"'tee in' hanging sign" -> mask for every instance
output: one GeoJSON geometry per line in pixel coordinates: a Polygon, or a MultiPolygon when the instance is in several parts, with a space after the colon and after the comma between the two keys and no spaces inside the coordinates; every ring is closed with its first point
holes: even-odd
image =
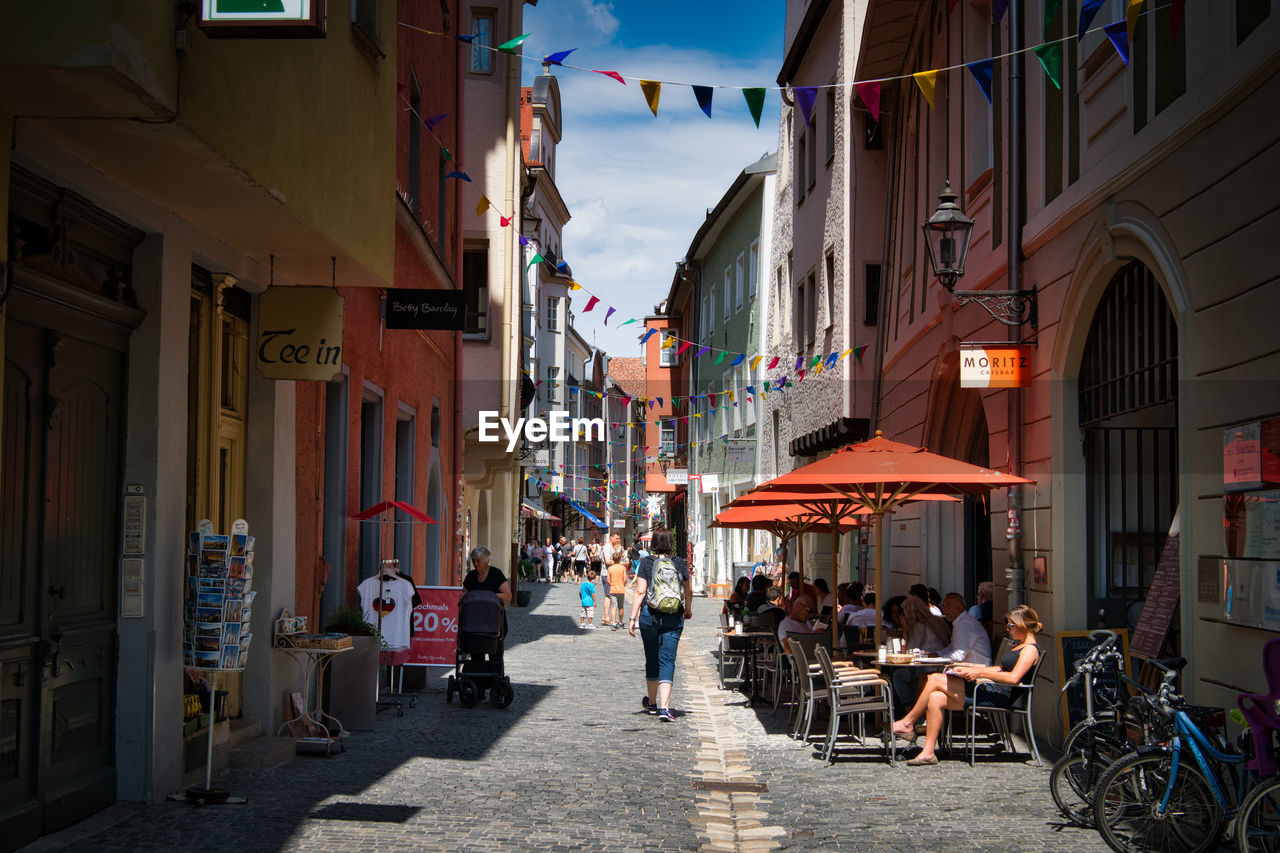
{"type": "Polygon", "coordinates": [[[256,358],[259,371],[266,379],[329,381],[341,374],[344,319],[344,301],[342,295],[334,288],[276,286],[264,291],[259,302],[259,330],[256,345],[256,358]]]}
{"type": "Polygon", "coordinates": [[[962,345],[960,349],[960,387],[965,388],[1021,388],[1030,386],[1031,364],[1030,347],[1018,345],[1004,347],[979,347],[962,345]]]}

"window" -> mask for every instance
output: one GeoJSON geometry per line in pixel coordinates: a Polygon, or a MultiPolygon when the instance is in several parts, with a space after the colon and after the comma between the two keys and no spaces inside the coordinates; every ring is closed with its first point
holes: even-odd
{"type": "Polygon", "coordinates": [[[483,335],[488,333],[487,319],[488,297],[488,265],[487,249],[464,250],[463,277],[463,284],[466,312],[463,333],[483,335]]]}
{"type": "Polygon", "coordinates": [[[660,425],[659,450],[659,456],[663,458],[671,458],[675,456],[676,435],[675,428],[675,424],[673,420],[661,420],[660,425]]]}
{"type": "MultiPolygon", "coordinates": [[[[796,204],[798,205],[804,200],[807,183],[805,171],[807,161],[806,152],[806,135],[803,125],[800,125],[795,148],[796,153],[794,167],[796,204]]],[[[798,125],[801,116],[798,107],[793,111],[793,121],[798,125]]]]}
{"type": "Polygon", "coordinates": [[[710,289],[710,295],[709,310],[706,315],[707,321],[707,334],[714,332],[714,322],[717,299],[717,289],[713,284],[710,289]]]}
{"type": "Polygon", "coordinates": [[[833,251],[828,250],[825,259],[825,275],[826,279],[825,286],[826,328],[831,329],[834,325],[835,305],[834,294],[836,289],[834,256],[833,251]]]}
{"type": "Polygon", "coordinates": [[[376,47],[378,43],[378,28],[379,4],[378,0],[352,0],[351,6],[352,22],[376,47]]]}
{"type": "Polygon", "coordinates": [[[775,320],[774,331],[775,336],[780,340],[782,336],[782,320],[784,313],[782,301],[784,291],[783,268],[780,264],[776,269],[775,284],[775,289],[773,297],[773,306],[771,309],[771,313],[775,320]]]}
{"type": "Polygon", "coordinates": [[[562,398],[559,385],[559,367],[555,366],[548,366],[546,369],[546,381],[547,389],[546,398],[549,403],[559,403],[562,398]]]}
{"type": "MultiPolygon", "coordinates": [[[[755,424],[757,419],[757,408],[759,404],[758,394],[744,392],[744,398],[740,405],[744,408],[743,421],[745,426],[751,426],[755,424]]],[[[744,366],[745,385],[755,386],[758,380],[749,366],[744,366]]]]}
{"type": "Polygon", "coordinates": [[[803,320],[806,326],[804,342],[811,345],[815,340],[816,330],[816,324],[818,309],[816,296],[817,292],[816,274],[811,271],[808,276],[806,288],[806,310],[803,320]]]}
{"type": "Polygon", "coordinates": [[[411,68],[410,75],[410,100],[408,168],[407,184],[405,188],[407,204],[416,215],[420,213],[421,165],[421,131],[422,127],[421,114],[421,92],[416,74],[411,68]]]}
{"type": "MultiPolygon", "coordinates": [[[[992,168],[992,141],[991,126],[993,109],[975,85],[962,87],[962,118],[963,124],[966,186],[971,184],[992,168]]],[[[963,22],[966,56],[990,56],[992,51],[990,23],[986,14],[975,14],[966,8],[963,22]]],[[[1042,75],[1049,88],[1056,92],[1056,88],[1048,80],[1047,75],[1042,75]]],[[[1056,37],[1062,37],[1062,33],[1058,32],[1056,37]]],[[[993,97],[997,96],[997,92],[993,90],[993,97]]]]}
{"type": "Polygon", "coordinates": [[[809,190],[812,190],[816,182],[818,144],[816,123],[817,117],[816,109],[810,120],[809,131],[808,161],[806,169],[806,174],[809,190]]]}
{"type": "Polygon", "coordinates": [[[1270,0],[1235,0],[1236,14],[1236,42],[1238,46],[1261,25],[1269,15],[1271,5],[1270,0]]]}
{"type": "Polygon", "coordinates": [[[726,266],[724,270],[723,312],[723,316],[726,321],[730,318],[733,302],[733,293],[732,270],[732,266],[726,266]]]}
{"type": "Polygon", "coordinates": [[[705,337],[709,331],[708,326],[709,321],[708,298],[705,294],[702,301],[702,307],[700,321],[699,325],[701,337],[705,337]]]}
{"type": "Polygon", "coordinates": [[[735,398],[733,409],[733,426],[736,431],[740,431],[743,424],[743,412],[747,405],[745,391],[743,391],[742,372],[742,365],[733,369],[731,376],[735,398]]]}
{"type": "Polygon", "coordinates": [[[864,114],[864,123],[863,144],[865,150],[882,150],[884,146],[881,125],[869,112],[864,114]]]}
{"type": "Polygon", "coordinates": [[[833,160],[835,152],[836,99],[836,87],[831,87],[826,90],[826,116],[827,120],[825,136],[826,146],[826,159],[829,164],[833,160]]]}
{"type": "Polygon", "coordinates": [[[752,242],[749,252],[748,287],[748,298],[755,299],[758,288],[758,278],[760,274],[759,253],[759,240],[752,242]]]}
{"type": "MultiPolygon", "coordinates": [[[[678,361],[677,355],[679,343],[678,342],[669,347],[660,348],[660,367],[673,367],[677,365],[678,361]]],[[[658,336],[662,344],[666,344],[670,330],[662,329],[658,336]]]]}
{"type": "Polygon", "coordinates": [[[735,276],[735,307],[740,310],[743,305],[744,296],[746,288],[746,262],[744,253],[740,253],[736,259],[735,276]]]}
{"type": "Polygon", "coordinates": [[[474,73],[480,73],[489,74],[493,72],[493,36],[494,12],[475,10],[473,14],[471,32],[475,37],[472,43],[470,66],[469,70],[474,73]]]}
{"type": "Polygon", "coordinates": [[[794,292],[792,310],[793,330],[793,339],[797,351],[803,347],[805,336],[805,325],[804,320],[806,297],[805,291],[806,283],[803,278],[798,282],[794,282],[794,292]]]}
{"type": "Polygon", "coordinates": [[[863,324],[867,326],[876,326],[878,321],[881,281],[881,264],[867,264],[865,268],[864,315],[863,324]]]}
{"type": "Polygon", "coordinates": [[[559,308],[558,304],[559,300],[557,297],[547,297],[546,304],[546,327],[548,331],[553,332],[558,331],[558,318],[559,308]]]}

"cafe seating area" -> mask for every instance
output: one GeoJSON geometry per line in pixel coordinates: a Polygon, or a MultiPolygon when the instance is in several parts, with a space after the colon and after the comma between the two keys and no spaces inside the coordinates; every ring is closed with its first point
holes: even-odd
{"type": "MultiPolygon", "coordinates": [[[[764,619],[748,614],[722,613],[716,654],[719,689],[745,693],[745,707],[758,713],[771,729],[785,719],[788,737],[811,748],[812,756],[829,766],[844,761],[884,760],[894,765],[909,746],[891,731],[896,714],[915,700],[915,694],[899,696],[895,705],[895,682],[918,685],[926,674],[943,670],[951,661],[917,651],[883,652],[875,648],[872,630],[850,626],[844,633],[846,648],[835,647],[830,631],[786,634],[786,648],[764,619]],[[908,670],[906,678],[894,678],[899,670],[908,670]]],[[[1031,705],[1035,674],[1027,685],[1014,685],[1012,701],[1008,705],[988,700],[994,695],[989,682],[978,682],[974,689],[975,699],[962,710],[946,711],[940,747],[948,757],[966,758],[971,766],[983,757],[1017,753],[1023,748],[1014,741],[1012,723],[1018,723],[1030,757],[1042,764],[1031,730],[1031,705]]],[[[1001,654],[1008,649],[1007,640],[1000,646],[1001,654]]]]}

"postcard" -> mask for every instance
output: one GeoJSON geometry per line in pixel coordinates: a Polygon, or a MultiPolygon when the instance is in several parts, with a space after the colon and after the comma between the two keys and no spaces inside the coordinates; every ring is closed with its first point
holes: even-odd
{"type": "Polygon", "coordinates": [[[232,556],[230,560],[228,571],[229,576],[233,578],[245,578],[247,566],[245,556],[232,556]]]}
{"type": "Polygon", "coordinates": [[[230,552],[232,556],[244,556],[246,549],[248,539],[248,535],[238,534],[234,534],[230,536],[230,552]]]}
{"type": "Polygon", "coordinates": [[[238,623],[242,620],[241,611],[241,601],[229,599],[224,602],[222,617],[225,622],[232,623],[230,622],[238,623]]]}
{"type": "Polygon", "coordinates": [[[219,666],[223,668],[235,668],[239,666],[240,650],[238,644],[225,645],[221,650],[221,656],[219,662],[219,666]]]}
{"type": "Polygon", "coordinates": [[[223,594],[221,591],[215,592],[205,592],[201,591],[197,597],[197,605],[205,607],[216,607],[221,608],[223,601],[223,594]]]}
{"type": "Polygon", "coordinates": [[[195,653],[196,665],[202,667],[216,667],[218,662],[219,654],[217,648],[211,651],[207,650],[197,650],[195,653]]]}
{"type": "Polygon", "coordinates": [[[224,534],[205,534],[200,537],[200,545],[202,550],[209,549],[217,549],[225,551],[229,546],[229,537],[224,534]]]}
{"type": "Polygon", "coordinates": [[[207,563],[225,564],[228,558],[228,552],[224,549],[210,549],[206,548],[201,550],[200,557],[202,562],[207,563]]]}

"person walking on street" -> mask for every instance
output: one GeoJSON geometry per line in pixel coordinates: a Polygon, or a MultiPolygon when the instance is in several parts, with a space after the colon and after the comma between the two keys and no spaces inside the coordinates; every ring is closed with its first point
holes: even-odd
{"type": "Polygon", "coordinates": [[[572,549],[572,555],[574,575],[576,578],[580,579],[585,575],[587,566],[588,551],[583,536],[578,538],[572,549]]]}
{"type": "Polygon", "coordinates": [[[593,619],[596,601],[596,590],[595,581],[598,575],[593,571],[588,571],[586,578],[580,585],[579,590],[582,610],[580,618],[580,629],[594,629],[593,619]]]}
{"type": "Polygon", "coordinates": [[[615,532],[610,537],[611,541],[604,554],[607,576],[607,594],[605,607],[604,624],[609,624],[615,631],[621,627],[624,617],[624,600],[629,562],[625,549],[621,548],[621,535],[615,532]]]}
{"type": "Polygon", "coordinates": [[[645,651],[646,694],[641,704],[648,713],[657,715],[661,722],[673,722],[675,718],[670,703],[677,649],[685,620],[691,618],[692,582],[685,560],[674,555],[674,537],[669,529],[660,528],[653,531],[651,545],[653,554],[643,559],[637,572],[629,633],[634,637],[639,627],[645,651]]]}

